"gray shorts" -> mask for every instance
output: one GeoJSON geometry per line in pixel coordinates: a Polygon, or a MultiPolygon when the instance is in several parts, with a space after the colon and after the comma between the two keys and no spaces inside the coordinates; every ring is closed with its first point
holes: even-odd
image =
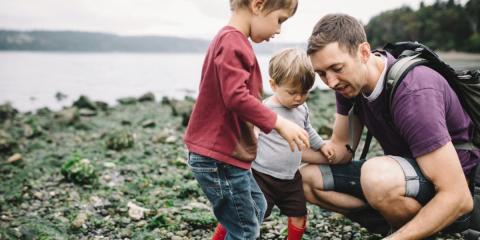
{"type": "MultiPolygon", "coordinates": [[[[360,175],[361,167],[365,161],[356,160],[344,165],[319,165],[323,180],[323,186],[325,191],[332,191],[344,193],[365,200],[365,197],[362,191],[360,183],[360,175]]],[[[423,175],[417,162],[413,159],[404,158],[395,156],[389,156],[393,159],[400,165],[405,175],[406,190],[405,196],[413,198],[423,205],[427,204],[435,195],[435,189],[432,183],[423,175]]],[[[346,215],[347,217],[359,223],[371,231],[382,234],[386,234],[390,229],[389,225],[385,219],[374,209],[369,206],[366,208],[346,215]]],[[[470,214],[466,214],[459,219],[444,230],[444,232],[460,232],[468,228],[470,218],[470,214]]]]}

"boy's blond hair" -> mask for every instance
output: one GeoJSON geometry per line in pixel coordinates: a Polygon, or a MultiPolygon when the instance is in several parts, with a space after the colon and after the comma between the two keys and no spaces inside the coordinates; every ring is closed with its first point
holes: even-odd
{"type": "MultiPolygon", "coordinates": [[[[265,0],[264,4],[263,5],[262,11],[268,13],[281,9],[290,9],[291,11],[291,16],[292,14],[293,16],[296,11],[298,4],[298,0],[265,0]]],[[[230,9],[233,11],[237,9],[248,7],[251,2],[251,0],[229,0],[230,4],[230,9]]]]}
{"type": "Polygon", "coordinates": [[[290,84],[294,86],[300,86],[304,94],[309,91],[313,85],[315,80],[315,73],[312,65],[309,58],[306,53],[306,52],[300,49],[293,48],[289,48],[281,51],[277,53],[270,59],[269,64],[269,74],[271,78],[277,85],[281,85],[286,83],[290,84]]]}

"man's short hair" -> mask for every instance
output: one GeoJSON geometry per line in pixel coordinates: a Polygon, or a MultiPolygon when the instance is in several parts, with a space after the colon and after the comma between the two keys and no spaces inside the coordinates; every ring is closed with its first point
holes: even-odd
{"type": "Polygon", "coordinates": [[[323,48],[327,45],[331,43],[337,42],[340,47],[346,48],[351,55],[355,55],[359,45],[360,44],[367,41],[366,33],[362,24],[358,20],[351,16],[344,14],[328,14],[320,19],[318,23],[316,24],[308,41],[307,54],[310,55],[323,48]]]}
{"type": "Polygon", "coordinates": [[[290,84],[295,87],[301,87],[303,93],[307,93],[312,87],[314,83],[315,79],[315,73],[313,67],[309,58],[304,50],[293,48],[289,48],[281,51],[273,55],[269,62],[269,74],[271,78],[277,85],[286,84],[290,84]]]}
{"type": "MultiPolygon", "coordinates": [[[[265,12],[269,13],[280,9],[290,9],[291,11],[291,15],[295,14],[298,4],[298,0],[265,0],[262,11],[265,12]]],[[[230,4],[230,8],[232,11],[237,9],[242,8],[248,7],[251,2],[251,0],[229,0],[230,4]]]]}

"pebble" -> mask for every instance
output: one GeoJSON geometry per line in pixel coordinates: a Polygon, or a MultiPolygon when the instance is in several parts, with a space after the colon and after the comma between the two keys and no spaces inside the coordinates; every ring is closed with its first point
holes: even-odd
{"type": "Polygon", "coordinates": [[[88,215],[84,212],[80,212],[73,221],[72,223],[72,227],[77,229],[83,226],[85,223],[88,217],[88,215]]]}
{"type": "Polygon", "coordinates": [[[8,158],[6,162],[9,163],[14,163],[18,161],[22,160],[22,155],[18,153],[16,153],[14,154],[8,158]]]}

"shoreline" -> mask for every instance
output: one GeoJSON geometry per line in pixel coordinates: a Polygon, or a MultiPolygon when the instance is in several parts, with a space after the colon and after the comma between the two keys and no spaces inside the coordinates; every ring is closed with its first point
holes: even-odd
{"type": "Polygon", "coordinates": [[[451,60],[458,61],[476,61],[480,62],[480,53],[476,53],[458,52],[455,51],[441,52],[440,51],[436,53],[440,56],[441,59],[448,61],[453,61],[451,60]]]}

